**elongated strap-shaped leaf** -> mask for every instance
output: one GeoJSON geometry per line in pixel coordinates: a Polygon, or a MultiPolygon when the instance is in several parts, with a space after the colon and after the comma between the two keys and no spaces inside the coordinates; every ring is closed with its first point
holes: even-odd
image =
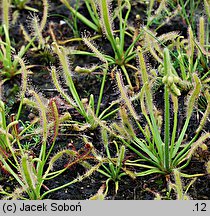
{"type": "MultiPolygon", "coordinates": [[[[164,87],[164,124],[164,166],[166,170],[169,170],[170,162],[170,154],[169,150],[170,136],[170,109],[169,94],[169,90],[166,84],[164,87]]],[[[164,75],[166,76],[169,74],[171,74],[171,65],[169,51],[166,47],[164,50],[164,75]]]]}
{"type": "Polygon", "coordinates": [[[102,129],[101,134],[102,134],[102,138],[106,151],[107,156],[109,161],[109,166],[110,170],[104,166],[104,167],[110,175],[111,177],[115,178],[115,177],[117,174],[117,169],[115,169],[114,165],[111,159],[110,151],[109,150],[108,139],[108,135],[106,130],[104,129],[102,129]]]}
{"type": "Polygon", "coordinates": [[[90,176],[96,171],[98,170],[102,163],[103,162],[100,162],[94,166],[91,167],[86,173],[81,176],[80,176],[77,178],[65,184],[60,186],[47,191],[48,192],[43,193],[43,195],[41,197],[42,200],[47,194],[54,192],[58,190],[60,190],[77,182],[81,182],[84,179],[90,176]]]}
{"type": "MultiPolygon", "coordinates": [[[[133,141],[132,143],[136,145],[136,147],[140,148],[139,149],[137,149],[132,145],[124,140],[124,139],[121,140],[125,145],[126,146],[134,152],[139,156],[141,157],[139,158],[143,158],[141,159],[155,165],[156,166],[158,166],[157,163],[155,163],[152,159],[147,156],[142,153],[144,152],[140,153],[142,152],[138,150],[140,149],[141,150],[140,146],[135,142],[133,141]]],[[[144,143],[141,144],[144,145],[144,143]]],[[[141,142],[140,139],[139,141],[141,142]]]]}
{"type": "MultiPolygon", "coordinates": [[[[32,170],[32,164],[30,164],[29,159],[26,155],[23,155],[22,159],[21,160],[21,173],[28,188],[27,188],[30,192],[30,190],[34,193],[35,197],[37,195],[36,190],[36,185],[37,179],[32,170]]],[[[37,196],[36,198],[38,198],[37,196]]]]}
{"type": "Polygon", "coordinates": [[[178,123],[178,100],[177,96],[176,96],[172,94],[171,95],[171,96],[173,103],[174,120],[173,124],[173,128],[171,140],[170,151],[170,158],[172,158],[173,151],[175,143],[176,136],[178,123]]]}
{"type": "Polygon", "coordinates": [[[4,165],[6,170],[12,175],[19,184],[23,187],[25,186],[24,182],[22,180],[15,172],[4,158],[1,153],[0,156],[0,160],[3,164],[4,165]]]}
{"type": "Polygon", "coordinates": [[[43,14],[42,19],[40,25],[40,32],[42,32],[43,31],[45,27],[47,22],[48,14],[49,5],[48,0],[42,0],[43,2],[43,14]]]}
{"type": "Polygon", "coordinates": [[[131,138],[135,136],[135,133],[132,125],[130,121],[129,120],[126,110],[124,106],[121,106],[119,111],[120,113],[120,114],[122,121],[122,126],[127,133],[131,138]]]}
{"type": "Polygon", "coordinates": [[[194,73],[193,78],[195,82],[195,88],[189,100],[187,108],[187,118],[190,118],[194,108],[195,101],[198,97],[200,93],[201,88],[201,84],[200,80],[196,74],[195,75],[194,73]]]}
{"type": "Polygon", "coordinates": [[[151,90],[149,84],[149,80],[148,75],[146,70],[146,66],[141,48],[142,47],[138,47],[137,50],[139,60],[142,76],[143,83],[145,86],[145,97],[147,106],[150,116],[152,124],[152,128],[153,137],[155,141],[156,146],[158,151],[159,156],[162,162],[164,159],[163,144],[158,127],[156,121],[154,114],[153,106],[153,102],[151,90]]]}
{"type": "Polygon", "coordinates": [[[118,58],[119,59],[121,59],[121,55],[120,51],[117,47],[117,44],[114,37],[112,26],[112,21],[110,13],[110,0],[98,0],[99,7],[101,15],[100,19],[101,19],[103,26],[102,26],[108,39],[110,42],[114,51],[118,58]]]}
{"type": "Polygon", "coordinates": [[[46,143],[48,135],[48,126],[47,128],[48,123],[47,118],[45,105],[43,103],[40,97],[35,91],[31,90],[29,90],[29,93],[33,95],[35,98],[37,102],[39,110],[41,115],[42,129],[43,143],[46,143]]]}
{"type": "Polygon", "coordinates": [[[18,120],[21,112],[23,103],[23,99],[24,99],[27,88],[27,78],[28,72],[25,65],[24,61],[18,56],[17,56],[14,58],[18,60],[17,61],[20,63],[21,67],[21,73],[22,77],[21,82],[21,89],[20,104],[18,110],[18,112],[16,116],[16,120],[18,120]]]}
{"type": "Polygon", "coordinates": [[[3,0],[0,2],[1,6],[1,13],[3,14],[2,17],[2,22],[3,20],[2,24],[6,26],[5,27],[9,30],[9,12],[11,4],[11,1],[5,0],[3,0]]]}
{"type": "Polygon", "coordinates": [[[138,118],[138,116],[131,103],[131,101],[128,97],[127,94],[126,89],[122,80],[122,76],[118,70],[116,73],[116,78],[117,84],[121,94],[121,98],[125,103],[129,110],[129,111],[135,120],[139,119],[138,118]]]}
{"type": "Polygon", "coordinates": [[[78,11],[71,7],[67,0],[60,0],[71,12],[72,13],[85,24],[91,28],[95,31],[98,32],[98,30],[99,30],[97,25],[96,25],[80,13],[78,11]]]}
{"type": "MultiPolygon", "coordinates": [[[[120,16],[120,43],[119,47],[120,49],[120,53],[123,53],[124,49],[125,35],[127,22],[131,9],[131,5],[129,1],[130,0],[125,0],[124,3],[119,10],[120,16]],[[127,10],[124,20],[124,23],[123,21],[122,12],[125,7],[127,10]]],[[[121,3],[122,5],[122,2],[121,3]]]]}
{"type": "Polygon", "coordinates": [[[6,122],[5,111],[5,107],[4,103],[0,98],[0,125],[2,129],[6,130],[6,122]]]}
{"type": "MultiPolygon", "coordinates": [[[[83,55],[92,56],[98,58],[95,53],[90,52],[86,51],[74,50],[73,49],[71,53],[75,55],[83,55]]],[[[106,54],[103,55],[107,62],[108,61],[110,65],[115,64],[115,59],[112,57],[108,55],[104,55],[106,54]]]]}
{"type": "Polygon", "coordinates": [[[184,195],[183,191],[183,187],[182,185],[180,172],[176,169],[174,169],[173,172],[175,180],[175,184],[177,193],[177,198],[178,200],[182,200],[184,195]]]}
{"type": "Polygon", "coordinates": [[[6,58],[5,60],[9,62],[7,62],[7,66],[10,70],[12,66],[12,62],[11,49],[12,49],[10,41],[9,31],[9,27],[8,27],[5,25],[3,25],[5,35],[6,41],[6,47],[5,45],[6,49],[6,58]]]}
{"type": "Polygon", "coordinates": [[[140,177],[145,176],[153,174],[163,174],[165,173],[157,168],[152,168],[154,169],[150,169],[146,171],[143,171],[135,174],[137,175],[135,176],[140,177]]]}
{"type": "Polygon", "coordinates": [[[6,130],[6,137],[5,135],[6,141],[6,146],[9,150],[12,155],[15,162],[15,167],[18,168],[19,168],[19,164],[18,160],[17,155],[14,148],[13,147],[14,142],[12,143],[11,144],[10,137],[10,132],[9,132],[11,128],[12,128],[20,122],[17,121],[13,121],[7,125],[6,130]]]}
{"type": "Polygon", "coordinates": [[[46,162],[50,155],[53,149],[58,135],[59,129],[59,125],[60,123],[59,118],[59,114],[57,105],[55,101],[56,100],[51,99],[49,103],[50,109],[51,109],[51,113],[53,118],[53,138],[51,140],[51,146],[49,150],[45,159],[45,163],[46,162]]]}
{"type": "Polygon", "coordinates": [[[96,170],[100,173],[109,178],[111,178],[111,173],[110,170],[106,166],[103,166],[103,164],[102,164],[102,167],[106,170],[106,172],[100,169],[96,170]],[[106,172],[108,172],[106,173],[106,172]]]}
{"type": "Polygon", "coordinates": [[[133,143],[137,145],[135,146],[137,146],[144,152],[148,155],[150,159],[152,159],[155,163],[159,163],[160,162],[158,158],[156,157],[152,151],[150,151],[147,145],[144,145],[146,144],[142,142],[136,137],[135,136],[133,143]]]}
{"type": "Polygon", "coordinates": [[[198,97],[200,92],[201,86],[200,80],[199,79],[196,74],[193,75],[195,82],[195,87],[189,99],[188,105],[187,108],[187,116],[185,122],[185,123],[182,130],[180,135],[176,143],[175,144],[172,156],[173,159],[175,157],[178,151],[183,140],[185,134],[188,127],[189,123],[193,110],[195,101],[198,97]]]}
{"type": "Polygon", "coordinates": [[[66,150],[68,149],[60,151],[57,153],[50,159],[49,164],[47,170],[46,170],[44,175],[43,178],[43,179],[47,180],[50,175],[50,177],[53,176],[53,178],[57,176],[58,175],[59,175],[69,167],[66,167],[62,170],[60,170],[55,172],[49,173],[56,161],[60,158],[65,154],[69,155],[73,157],[75,157],[77,153],[76,152],[72,150],[66,150]]]}
{"type": "Polygon", "coordinates": [[[195,43],[193,33],[191,26],[189,26],[188,29],[188,41],[189,45],[188,50],[189,61],[188,59],[189,63],[189,69],[190,73],[194,72],[192,71],[193,67],[193,60],[195,47],[195,43]]]}
{"type": "Polygon", "coordinates": [[[46,152],[48,133],[48,124],[46,110],[45,106],[41,99],[41,98],[35,91],[31,90],[28,92],[33,95],[36,100],[37,103],[39,108],[41,120],[42,126],[42,144],[41,149],[39,154],[39,158],[41,162],[38,162],[37,165],[36,169],[38,174],[37,173],[38,181],[39,183],[42,176],[42,173],[44,168],[46,157],[46,152]]]}
{"type": "Polygon", "coordinates": [[[210,19],[210,2],[208,0],[204,0],[204,2],[206,13],[209,19],[210,19]]]}
{"type": "Polygon", "coordinates": [[[202,17],[204,16],[200,17],[199,22],[199,42],[202,47],[204,47],[205,43],[205,28],[204,17],[202,17]]]}
{"type": "Polygon", "coordinates": [[[210,133],[205,133],[207,134],[202,135],[197,141],[193,143],[191,142],[184,147],[179,153],[176,157],[173,162],[175,163],[173,164],[179,164],[186,160],[187,160],[192,157],[192,156],[195,151],[206,139],[210,138],[210,133]]]}
{"type": "Polygon", "coordinates": [[[196,133],[199,133],[202,129],[203,128],[210,113],[210,92],[209,94],[208,90],[206,90],[205,94],[207,102],[208,103],[206,109],[200,122],[200,124],[197,130],[196,129],[196,133]]]}
{"type": "Polygon", "coordinates": [[[119,154],[117,161],[117,165],[120,169],[122,166],[122,165],[125,155],[125,146],[121,146],[119,154]]]}
{"type": "Polygon", "coordinates": [[[119,125],[115,122],[110,126],[115,132],[116,130],[118,134],[119,133],[121,137],[122,137],[127,140],[130,140],[132,138],[130,136],[125,129],[126,128],[124,128],[120,125],[119,125]]]}
{"type": "MultiPolygon", "coordinates": [[[[153,129],[151,121],[147,112],[147,109],[145,103],[145,91],[144,89],[146,85],[143,85],[143,86],[140,93],[140,97],[141,111],[144,116],[145,117],[149,127],[148,126],[148,130],[152,132],[153,135],[154,133],[154,127],[153,129]]],[[[149,144],[150,148],[153,152],[157,151],[155,149],[154,143],[150,141],[150,137],[149,136],[151,135],[148,136],[146,132],[147,129],[143,129],[139,123],[136,124],[140,127],[139,128],[144,135],[146,139],[149,144]]]]}
{"type": "Polygon", "coordinates": [[[64,89],[60,86],[57,76],[55,67],[52,67],[51,72],[52,79],[55,86],[57,90],[68,103],[76,109],[77,109],[77,107],[75,103],[72,98],[71,98],[65,93],[64,89]]]}
{"type": "Polygon", "coordinates": [[[71,93],[73,97],[83,116],[87,119],[87,115],[83,104],[79,96],[73,81],[72,78],[69,67],[69,63],[66,51],[63,47],[59,47],[55,42],[53,43],[55,50],[55,51],[59,58],[61,65],[63,69],[63,71],[65,78],[67,86],[68,86],[71,93]]]}
{"type": "Polygon", "coordinates": [[[97,11],[97,6],[95,1],[93,0],[88,0],[86,1],[85,2],[86,6],[92,19],[96,25],[97,26],[99,27],[100,25],[100,21],[97,11]]]}
{"type": "Polygon", "coordinates": [[[106,59],[105,57],[98,49],[90,40],[88,37],[85,36],[82,38],[84,43],[91,49],[94,54],[95,52],[96,57],[100,59],[101,61],[106,63],[107,64],[108,64],[106,59]]]}

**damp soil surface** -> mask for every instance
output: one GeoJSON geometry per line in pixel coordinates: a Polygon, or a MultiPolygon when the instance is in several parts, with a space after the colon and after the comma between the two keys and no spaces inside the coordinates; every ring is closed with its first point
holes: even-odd
{"type": "MultiPolygon", "coordinates": [[[[120,179],[118,192],[115,193],[115,183],[110,180],[108,193],[105,199],[130,200],[152,200],[156,198],[160,195],[163,199],[177,199],[176,194],[172,191],[170,194],[168,186],[170,180],[174,184],[174,176],[151,175],[143,177],[138,177],[133,179],[127,175],[120,179]]],[[[43,50],[44,54],[39,51],[28,50],[26,57],[27,65],[34,65],[31,69],[32,73],[29,77],[30,85],[38,92],[48,99],[58,97],[61,103],[63,100],[52,83],[50,71],[52,64],[59,68],[59,63],[57,57],[49,50],[43,50]]],[[[202,176],[198,177],[188,191],[188,195],[190,199],[201,200],[206,200],[210,199],[210,175],[206,175],[206,169],[205,164],[210,158],[210,138],[205,143],[209,148],[204,151],[200,150],[192,159],[188,166],[182,170],[183,173],[190,174],[205,174],[202,176]]],[[[62,200],[69,199],[78,199],[80,200],[92,198],[105,185],[107,178],[98,172],[94,172],[91,176],[80,182],[71,185],[50,194],[45,198],[62,200]]],[[[73,18],[67,8],[56,0],[51,0],[47,26],[44,32],[44,37],[49,36],[49,25],[53,25],[56,37],[58,41],[64,41],[76,36],[71,27],[73,18]]],[[[97,150],[102,153],[105,152],[100,135],[100,129],[97,128],[92,131],[85,129],[82,131],[70,131],[68,136],[62,135],[58,136],[54,152],[67,148],[71,148],[72,142],[78,150],[85,147],[81,137],[86,135],[97,150]]],[[[73,76],[75,85],[81,98],[88,98],[92,93],[97,101],[99,93],[101,78],[101,74],[91,75],[73,76]]],[[[17,76],[4,84],[3,97],[5,103],[8,109],[8,113],[16,113],[19,105],[18,94],[21,83],[21,77],[17,76]]],[[[63,185],[84,174],[86,170],[83,166],[75,164],[61,175],[50,181],[47,181],[43,187],[43,191],[63,185]]],[[[20,10],[17,22],[11,26],[12,44],[17,50],[25,43],[23,34],[19,27],[22,23],[30,33],[28,22],[31,13],[27,10],[20,10]]],[[[185,38],[187,34],[187,25],[180,16],[176,16],[156,32],[160,35],[172,31],[179,31],[185,38]]],[[[116,85],[110,73],[105,84],[104,94],[101,107],[107,107],[110,103],[118,98],[119,94],[116,90],[116,85]]],[[[72,71],[77,66],[84,66],[92,64],[99,63],[97,59],[85,56],[70,56],[72,71]]],[[[146,5],[137,1],[132,1],[133,7],[129,20],[130,25],[135,26],[135,15],[140,13],[143,20],[146,16],[146,5]]],[[[10,193],[17,185],[14,180],[3,168],[0,172],[0,185],[10,193]]],[[[201,117],[199,113],[194,112],[189,125],[186,135],[186,139],[193,136],[201,117]]],[[[163,114],[163,90],[160,85],[155,89],[154,96],[154,100],[157,107],[163,114]]],[[[179,101],[182,105],[179,111],[180,116],[178,128],[183,126],[182,124],[185,113],[184,94],[179,101]]],[[[60,112],[65,111],[67,108],[74,120],[80,121],[84,121],[75,110],[61,105],[60,112]]],[[[22,121],[30,120],[31,115],[38,115],[33,109],[28,109],[24,106],[22,115],[23,117],[22,121]]],[[[98,47],[103,47],[103,53],[111,53],[109,45],[106,46],[107,39],[103,38],[97,40],[98,47]]],[[[78,31],[79,37],[85,30],[94,35],[95,33],[81,22],[77,20],[78,31]]],[[[39,10],[38,16],[42,17],[42,5],[39,1],[31,0],[29,6],[39,10]]],[[[69,48],[86,49],[81,41],[65,43],[69,48]]],[[[55,169],[63,168],[69,163],[68,158],[63,157],[57,161],[55,169]]],[[[85,14],[87,18],[90,18],[83,1],[79,2],[79,12],[85,14]]],[[[35,154],[38,154],[40,148],[39,143],[30,150],[35,154]]],[[[187,187],[189,183],[192,179],[183,178],[183,187],[187,187]]],[[[131,152],[127,148],[126,156],[130,158],[135,158],[135,154],[131,152]]],[[[210,127],[209,121],[204,127],[204,131],[208,132],[210,127]]],[[[150,65],[155,66],[155,60],[151,59],[150,65]]],[[[114,118],[118,118],[115,116],[110,116],[110,122],[114,118]]],[[[75,6],[76,0],[71,2],[72,6],[75,6]]],[[[53,41],[50,37],[49,44],[53,41]]],[[[69,89],[64,84],[64,89],[69,89]]],[[[134,172],[139,170],[132,168],[134,172]]],[[[12,13],[17,9],[13,8],[12,13]]],[[[134,74],[130,76],[134,78],[134,74]]],[[[138,110],[138,103],[136,107],[138,110]]]]}

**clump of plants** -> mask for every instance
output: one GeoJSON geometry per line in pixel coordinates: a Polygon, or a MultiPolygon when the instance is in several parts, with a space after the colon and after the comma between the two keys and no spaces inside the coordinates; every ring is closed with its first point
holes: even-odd
{"type": "Polygon", "coordinates": [[[10,12],[11,2],[9,1],[2,0],[1,3],[1,13],[2,15],[1,20],[2,20],[1,24],[0,45],[0,75],[2,79],[1,81],[1,85],[8,80],[19,74],[21,74],[19,62],[17,59],[22,58],[29,48],[31,44],[32,43],[28,43],[26,46],[22,46],[18,51],[13,48],[11,41],[11,37],[9,27],[10,29],[10,12]],[[15,58],[15,54],[16,54],[18,58],[15,58]]]}
{"type": "Polygon", "coordinates": [[[27,81],[26,77],[27,73],[25,66],[22,60],[20,60],[23,72],[22,95],[20,106],[17,115],[13,117],[11,122],[8,125],[5,113],[5,106],[2,100],[0,102],[1,107],[0,112],[1,127],[0,144],[1,153],[0,157],[2,169],[13,177],[16,181],[18,185],[12,193],[10,193],[1,188],[1,194],[5,195],[5,199],[43,199],[47,194],[63,188],[72,184],[78,182],[87,177],[101,165],[101,161],[95,165],[89,168],[83,164],[87,169],[86,173],[77,177],[73,180],[64,185],[49,189],[45,184],[45,182],[53,179],[65,172],[68,169],[75,164],[83,163],[89,156],[92,150],[92,146],[88,145],[83,148],[85,152],[81,154],[75,150],[64,149],[53,153],[59,131],[60,124],[70,119],[70,114],[66,113],[62,115],[59,115],[57,105],[55,100],[51,99],[45,107],[42,97],[33,90],[29,90],[28,94],[32,95],[35,101],[24,100],[24,96],[26,92],[27,81]],[[19,116],[22,106],[26,102],[35,109],[39,109],[40,116],[35,117],[26,128],[19,129],[19,116]],[[34,136],[39,136],[39,143],[36,143],[39,148],[33,154],[32,149],[24,148],[27,139],[34,136]],[[63,169],[57,170],[54,167],[56,163],[63,155],[66,155],[70,161],[63,169]],[[36,124],[40,125],[37,129],[31,130],[36,124]],[[41,192],[44,187],[45,192],[41,192]]]}

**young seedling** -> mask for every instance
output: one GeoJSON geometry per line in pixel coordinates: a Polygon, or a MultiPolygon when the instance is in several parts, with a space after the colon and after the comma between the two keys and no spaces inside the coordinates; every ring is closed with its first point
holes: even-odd
{"type": "Polygon", "coordinates": [[[108,178],[106,181],[106,189],[104,195],[106,196],[108,192],[109,188],[109,183],[110,181],[114,181],[115,185],[115,193],[117,194],[119,187],[119,182],[121,179],[121,177],[127,175],[123,164],[125,159],[125,146],[121,146],[119,150],[118,145],[119,144],[115,143],[118,157],[116,159],[111,156],[109,148],[109,144],[107,131],[104,129],[102,129],[102,138],[106,151],[108,161],[108,168],[104,163],[98,171],[99,172],[108,178]]]}

